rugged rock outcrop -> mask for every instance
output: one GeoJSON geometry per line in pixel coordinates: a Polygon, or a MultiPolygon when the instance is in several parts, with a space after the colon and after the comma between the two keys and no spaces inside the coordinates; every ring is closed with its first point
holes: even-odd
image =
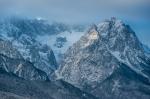
{"type": "Polygon", "coordinates": [[[97,25],[93,25],[89,30],[79,41],[69,48],[65,55],[63,62],[60,67],[56,72],[58,79],[60,78],[72,84],[81,89],[93,94],[101,99],[149,99],[150,97],[149,93],[150,89],[150,60],[145,54],[145,52],[141,43],[136,36],[135,32],[127,25],[122,22],[122,21],[115,18],[112,18],[101,23],[97,25]]]}
{"type": "Polygon", "coordinates": [[[45,72],[43,72],[35,67],[34,66],[32,63],[24,59],[19,52],[12,44],[11,42],[0,39],[0,68],[6,71],[7,72],[9,72],[14,74],[25,79],[30,80],[48,80],[48,78],[45,72]]]}
{"type": "MultiPolygon", "coordinates": [[[[49,46],[47,45],[42,44],[36,40],[37,35],[52,34],[55,32],[57,32],[57,30],[55,26],[47,24],[46,21],[42,20],[32,20],[21,18],[16,17],[12,17],[5,20],[0,21],[0,34],[1,32],[0,38],[8,42],[4,43],[6,44],[1,44],[5,53],[6,54],[13,57],[21,57],[33,63],[35,67],[47,73],[47,75],[49,75],[55,71],[57,67],[57,63],[53,52],[49,46]],[[10,45],[14,47],[14,48],[18,50],[14,50],[16,51],[10,49],[10,45]],[[16,54],[16,52],[18,52],[21,54],[16,54]],[[15,55],[17,56],[14,56],[15,55]]],[[[4,54],[1,50],[2,54],[4,54]]]]}

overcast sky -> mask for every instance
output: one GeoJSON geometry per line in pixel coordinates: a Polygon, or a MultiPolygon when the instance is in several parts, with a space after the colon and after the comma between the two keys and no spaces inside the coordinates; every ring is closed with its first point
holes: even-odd
{"type": "Polygon", "coordinates": [[[46,19],[50,21],[55,21],[62,22],[70,24],[85,24],[98,23],[105,19],[109,18],[113,16],[123,20],[127,23],[131,25],[131,26],[138,35],[141,40],[145,43],[150,46],[150,0],[0,0],[0,12],[1,16],[4,15],[9,15],[14,14],[33,18],[37,17],[41,17],[46,19]]]}

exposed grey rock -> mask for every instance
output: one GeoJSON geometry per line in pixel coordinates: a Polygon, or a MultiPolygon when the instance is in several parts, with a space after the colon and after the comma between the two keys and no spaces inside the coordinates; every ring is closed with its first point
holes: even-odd
{"type": "Polygon", "coordinates": [[[31,37],[27,35],[21,35],[18,40],[16,40],[12,41],[13,44],[18,50],[20,52],[24,59],[25,59],[33,63],[34,63],[35,67],[36,67],[41,70],[45,72],[49,75],[54,72],[54,69],[55,71],[57,67],[57,63],[53,52],[49,46],[41,44],[31,37]]]}
{"type": "Polygon", "coordinates": [[[5,70],[5,71],[13,73],[25,79],[34,80],[48,80],[48,78],[46,74],[47,73],[45,73],[38,69],[34,67],[33,63],[30,62],[26,60],[22,57],[20,53],[12,44],[13,43],[7,40],[0,39],[0,68],[4,68],[2,69],[5,70]]]}
{"type": "Polygon", "coordinates": [[[9,73],[12,73],[18,76],[19,77],[23,78],[27,80],[44,80],[44,81],[48,80],[48,78],[45,72],[42,71],[36,68],[35,68],[33,64],[23,59],[18,59],[10,58],[1,54],[0,55],[0,68],[4,70],[9,73]]]}

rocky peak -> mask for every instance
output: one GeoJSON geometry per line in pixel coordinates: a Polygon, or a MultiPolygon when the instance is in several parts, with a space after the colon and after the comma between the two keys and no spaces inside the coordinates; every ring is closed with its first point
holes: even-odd
{"type": "MultiPolygon", "coordinates": [[[[64,59],[60,67],[56,73],[59,77],[72,84],[82,89],[88,90],[87,89],[87,87],[90,91],[96,88],[101,83],[110,77],[115,73],[115,71],[122,67],[122,64],[124,64],[132,71],[146,79],[150,80],[150,78],[148,72],[146,74],[147,68],[144,68],[142,64],[148,64],[140,58],[146,59],[145,53],[144,53],[142,45],[131,28],[118,19],[113,18],[109,20],[107,20],[91,28],[90,29],[87,33],[66,52],[64,59]]],[[[124,72],[129,71],[127,70],[123,70],[124,72]]]]}

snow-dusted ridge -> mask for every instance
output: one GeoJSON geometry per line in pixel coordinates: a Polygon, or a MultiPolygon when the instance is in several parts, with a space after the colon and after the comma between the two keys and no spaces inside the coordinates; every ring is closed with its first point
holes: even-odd
{"type": "Polygon", "coordinates": [[[0,38],[10,41],[15,48],[19,51],[21,55],[24,59],[29,61],[35,64],[35,66],[41,70],[45,71],[48,75],[51,75],[58,67],[57,61],[58,63],[59,61],[68,48],[80,38],[85,33],[83,27],[81,26],[69,26],[62,23],[52,23],[48,24],[48,22],[44,19],[43,18],[29,19],[17,17],[10,17],[12,18],[5,19],[1,21],[0,22],[0,38]],[[65,42],[57,41],[57,38],[65,38],[66,40],[65,42]],[[62,46],[60,47],[59,48],[59,43],[62,46]]]}

